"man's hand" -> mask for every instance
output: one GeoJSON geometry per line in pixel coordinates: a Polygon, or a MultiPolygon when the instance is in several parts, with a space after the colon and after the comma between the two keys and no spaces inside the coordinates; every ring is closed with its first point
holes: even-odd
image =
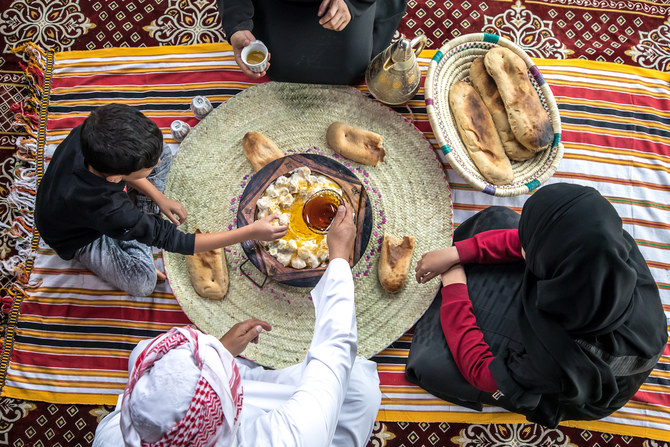
{"type": "Polygon", "coordinates": [[[180,203],[174,200],[164,197],[156,203],[163,214],[176,225],[179,225],[185,221],[187,217],[187,212],[184,206],[180,203]]]}
{"type": "Polygon", "coordinates": [[[272,329],[271,325],[264,321],[257,319],[251,319],[236,323],[220,340],[224,347],[235,357],[242,353],[246,348],[249,343],[258,343],[258,338],[262,330],[269,331],[272,329]]]}
{"type": "MultiPolygon", "coordinates": [[[[233,48],[235,61],[245,75],[255,79],[265,76],[267,69],[270,65],[269,61],[266,68],[263,72],[258,73],[252,72],[242,59],[241,54],[243,48],[247,46],[256,39],[252,33],[248,30],[241,30],[236,32],[231,36],[230,41],[233,48]]],[[[270,59],[270,54],[268,54],[268,62],[270,59]]]]}
{"type": "Polygon", "coordinates": [[[329,250],[329,257],[331,260],[337,258],[342,258],[348,261],[352,252],[356,233],[356,227],[353,220],[351,208],[349,205],[339,207],[336,215],[333,220],[327,235],[327,242],[329,250]]]}
{"type": "Polygon", "coordinates": [[[287,233],[288,227],[287,225],[280,225],[278,223],[272,223],[279,218],[275,213],[260,220],[256,221],[249,225],[250,235],[251,239],[262,241],[269,241],[278,239],[282,237],[287,233]]]}
{"type": "Polygon", "coordinates": [[[448,271],[451,267],[460,262],[460,259],[457,250],[455,246],[451,246],[446,248],[425,253],[419,261],[415,269],[417,282],[424,283],[430,280],[436,276],[440,275],[448,271]]]}
{"type": "Polygon", "coordinates": [[[337,31],[342,31],[348,24],[351,20],[351,14],[344,0],[323,0],[319,6],[318,17],[321,17],[318,23],[326,29],[337,31]]]}

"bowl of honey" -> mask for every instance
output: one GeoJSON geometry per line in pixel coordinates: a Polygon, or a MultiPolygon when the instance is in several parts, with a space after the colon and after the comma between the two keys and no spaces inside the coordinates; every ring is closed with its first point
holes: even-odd
{"type": "MultiPolygon", "coordinates": [[[[280,222],[289,225],[288,234],[279,240],[270,242],[244,241],[241,245],[248,259],[265,277],[263,284],[269,279],[288,285],[303,287],[313,287],[324,273],[328,260],[326,236],[339,206],[347,203],[352,209],[357,231],[351,265],[355,265],[363,254],[369,242],[372,226],[372,211],[369,198],[360,180],[347,168],[331,158],[315,154],[294,154],[275,160],[264,167],[254,175],[246,187],[240,199],[237,217],[238,228],[271,214],[280,214],[280,222]],[[308,185],[299,193],[296,186],[287,183],[301,183],[300,171],[308,185]],[[289,251],[284,249],[288,243],[293,244],[292,257],[288,256],[289,251]],[[293,196],[287,198],[285,185],[291,189],[293,196]]],[[[253,276],[251,272],[242,271],[248,276],[253,276]]]]}

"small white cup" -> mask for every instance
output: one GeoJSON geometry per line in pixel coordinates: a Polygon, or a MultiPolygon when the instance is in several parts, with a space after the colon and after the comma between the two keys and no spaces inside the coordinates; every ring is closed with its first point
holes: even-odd
{"type": "Polygon", "coordinates": [[[268,49],[262,41],[258,40],[254,40],[242,50],[241,55],[242,60],[252,72],[258,73],[263,72],[266,68],[268,64],[268,49]],[[259,51],[263,53],[264,57],[262,61],[257,63],[251,63],[247,61],[247,57],[251,51],[259,51]]]}

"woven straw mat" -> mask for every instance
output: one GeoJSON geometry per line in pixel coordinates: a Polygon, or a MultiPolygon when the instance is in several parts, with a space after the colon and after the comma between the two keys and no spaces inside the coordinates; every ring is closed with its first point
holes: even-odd
{"type": "MultiPolygon", "coordinates": [[[[247,89],[219,106],[194,128],[181,145],[167,184],[166,195],[182,203],[190,215],[181,227],[183,231],[220,231],[236,228],[237,204],[252,174],[252,167],[244,156],[241,141],[245,133],[251,131],[261,132],[272,140],[287,154],[308,152],[331,156],[349,168],[364,184],[371,199],[373,218],[372,234],[362,259],[353,267],[359,340],[358,354],[369,358],[382,350],[408,330],[428,307],[440,286],[437,278],[424,285],[417,284],[413,276],[415,264],[424,252],[451,245],[453,228],[450,190],[443,169],[430,144],[423,135],[401,116],[385,106],[371,100],[354,88],[290,84],[271,82],[247,89]],[[327,145],[326,130],[333,121],[342,121],[384,136],[385,160],[376,167],[361,165],[334,153],[327,145]],[[380,287],[377,277],[377,264],[384,232],[416,238],[414,254],[405,286],[398,294],[390,295],[380,287]]],[[[270,323],[274,329],[261,335],[259,344],[250,344],[244,354],[264,365],[275,367],[285,367],[302,361],[310,345],[315,319],[309,289],[288,286],[269,280],[261,290],[241,273],[239,266],[246,259],[240,245],[236,244],[225,249],[231,286],[224,300],[212,301],[199,297],[192,288],[183,254],[165,253],[166,270],[176,297],[190,319],[203,331],[220,338],[235,323],[251,318],[259,318],[270,323]]],[[[243,268],[263,279],[250,261],[243,268]]]]}

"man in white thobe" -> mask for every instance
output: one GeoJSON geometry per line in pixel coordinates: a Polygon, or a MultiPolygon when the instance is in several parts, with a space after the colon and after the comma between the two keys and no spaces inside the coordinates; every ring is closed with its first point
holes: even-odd
{"type": "Polygon", "coordinates": [[[237,324],[219,340],[189,327],[172,329],[169,333],[139,343],[129,358],[129,382],[114,411],[101,421],[96,431],[93,447],[130,446],[296,446],[363,446],[367,444],[381,400],[376,364],[362,358],[356,358],[357,342],[353,279],[348,261],[356,234],[350,208],[340,207],[327,236],[330,255],[329,267],[311,293],[316,315],[314,335],[304,362],[282,370],[266,370],[236,356],[244,350],[249,342],[257,342],[260,332],[272,329],[268,323],[258,320],[248,320],[237,324]]]}

